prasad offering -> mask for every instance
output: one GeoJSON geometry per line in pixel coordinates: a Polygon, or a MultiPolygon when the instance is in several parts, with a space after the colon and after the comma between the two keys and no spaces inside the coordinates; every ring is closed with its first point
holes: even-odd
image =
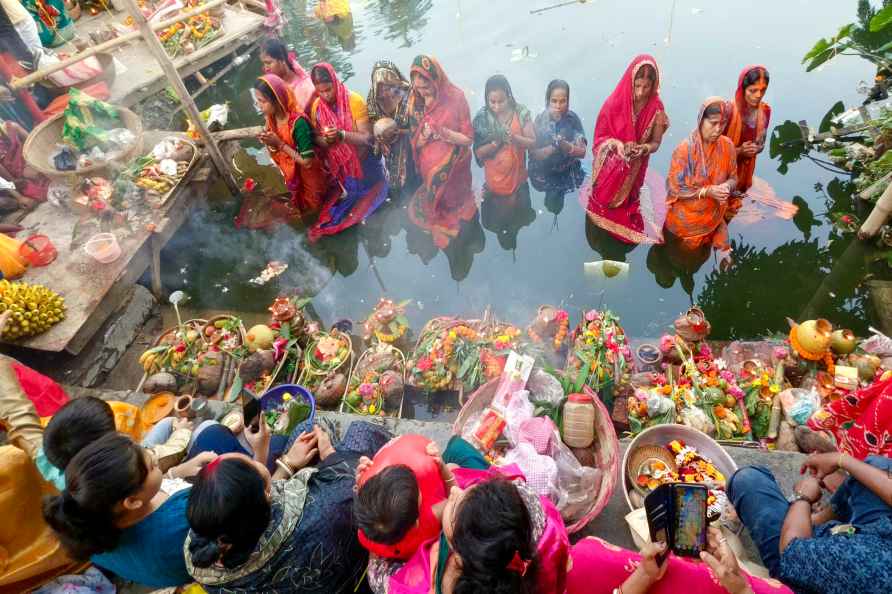
{"type": "Polygon", "coordinates": [[[405,357],[399,350],[385,343],[380,343],[364,352],[354,368],[341,409],[357,414],[399,417],[401,415],[404,391],[405,357]]]}

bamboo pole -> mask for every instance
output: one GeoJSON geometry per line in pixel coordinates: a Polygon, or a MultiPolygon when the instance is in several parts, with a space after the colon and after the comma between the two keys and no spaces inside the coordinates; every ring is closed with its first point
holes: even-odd
{"type": "MultiPolygon", "coordinates": [[[[43,80],[51,74],[98,53],[114,48],[137,39],[142,35],[141,31],[133,31],[120,36],[77,53],[59,62],[20,78],[14,77],[8,86],[13,90],[17,90],[43,80]]],[[[227,0],[210,0],[207,4],[185,11],[174,17],[149,25],[152,31],[157,31],[168,27],[191,17],[205,12],[227,2],[227,0]]]]}
{"type": "Polygon", "coordinates": [[[858,231],[858,236],[861,240],[873,237],[887,221],[892,210],[892,183],[889,183],[882,194],[878,199],[871,212],[858,231]]]}
{"type": "MultiPolygon", "coordinates": [[[[124,5],[134,20],[149,50],[158,62],[185,108],[186,113],[195,126],[217,170],[232,193],[237,195],[239,190],[232,173],[217,144],[201,117],[198,108],[186,88],[184,83],[172,61],[154,32],[150,24],[140,10],[135,0],[123,0],[124,5]]],[[[201,7],[206,11],[210,4],[201,7]]]]}

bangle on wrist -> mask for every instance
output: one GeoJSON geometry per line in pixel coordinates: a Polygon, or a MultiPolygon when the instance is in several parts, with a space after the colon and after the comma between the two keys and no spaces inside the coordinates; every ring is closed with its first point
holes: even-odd
{"type": "Polygon", "coordinates": [[[294,473],[291,467],[284,459],[284,457],[276,459],[276,465],[286,473],[289,478],[293,477],[294,473]]]}

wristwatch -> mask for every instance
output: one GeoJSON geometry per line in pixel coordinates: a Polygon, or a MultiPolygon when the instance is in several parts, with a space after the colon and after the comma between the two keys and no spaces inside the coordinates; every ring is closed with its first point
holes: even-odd
{"type": "Polygon", "coordinates": [[[803,495],[795,490],[787,499],[787,502],[791,505],[799,501],[804,501],[810,504],[808,505],[813,505],[813,503],[803,495]]]}

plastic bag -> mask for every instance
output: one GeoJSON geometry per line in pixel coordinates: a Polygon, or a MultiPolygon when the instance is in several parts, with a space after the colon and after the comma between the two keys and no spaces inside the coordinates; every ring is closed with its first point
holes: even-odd
{"type": "Polygon", "coordinates": [[[106,144],[109,130],[121,127],[121,120],[117,108],[107,103],[94,98],[73,87],[69,92],[69,103],[64,112],[62,137],[64,141],[81,151],[86,151],[93,147],[106,144]]]}
{"type": "Polygon", "coordinates": [[[785,419],[794,426],[799,425],[804,425],[813,414],[821,408],[821,398],[815,389],[807,390],[799,388],[791,388],[780,393],[779,396],[783,410],[785,419]]]}
{"type": "Polygon", "coordinates": [[[57,145],[56,150],[51,157],[53,166],[60,171],[68,171],[76,169],[77,159],[74,152],[70,147],[63,145],[57,145]]]}
{"type": "Polygon", "coordinates": [[[19,277],[26,271],[27,263],[19,254],[20,242],[4,234],[0,234],[0,272],[2,272],[2,278],[11,280],[19,277]]]}
{"type": "Polygon", "coordinates": [[[565,522],[574,522],[582,518],[592,507],[599,493],[602,476],[602,470],[587,466],[583,466],[569,448],[564,444],[555,427],[555,434],[552,440],[549,455],[554,461],[557,467],[557,483],[555,503],[565,522]]]}
{"type": "Polygon", "coordinates": [[[135,142],[135,136],[128,128],[116,128],[109,130],[106,137],[105,148],[107,152],[121,152],[126,150],[135,142]]]}
{"type": "Polygon", "coordinates": [[[511,449],[503,459],[505,464],[516,464],[522,471],[526,479],[526,484],[539,495],[548,497],[554,501],[559,500],[558,477],[558,468],[554,459],[549,456],[539,454],[533,445],[528,443],[521,443],[516,447],[511,449]]]}
{"type": "Polygon", "coordinates": [[[562,386],[555,376],[539,368],[535,368],[530,375],[527,385],[530,395],[530,401],[546,401],[554,405],[559,404],[564,397],[564,392],[562,386]]]}
{"type": "Polygon", "coordinates": [[[511,397],[504,411],[506,422],[505,434],[512,446],[518,444],[517,432],[524,423],[533,418],[534,412],[534,407],[529,398],[529,392],[526,390],[518,390],[511,397]]]}

